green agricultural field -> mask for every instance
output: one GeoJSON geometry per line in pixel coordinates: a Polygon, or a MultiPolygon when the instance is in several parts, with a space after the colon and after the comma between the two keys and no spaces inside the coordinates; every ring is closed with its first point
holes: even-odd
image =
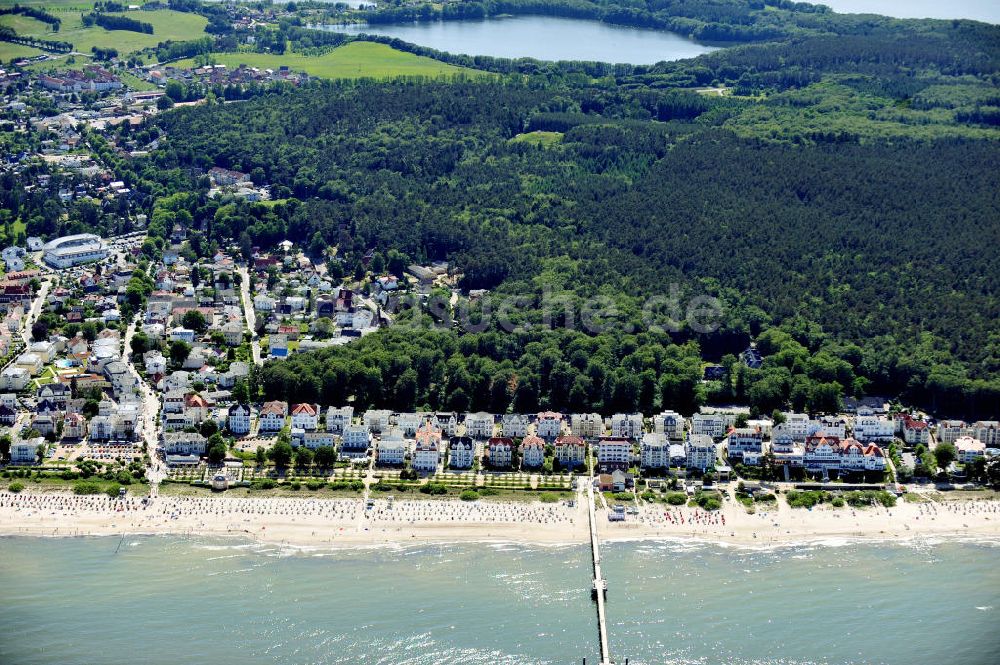
{"type": "Polygon", "coordinates": [[[78,10],[59,10],[45,5],[63,20],[59,33],[54,33],[44,23],[21,16],[4,16],[4,24],[12,26],[20,34],[39,36],[43,38],[71,42],[77,52],[90,53],[92,47],[115,48],[123,55],[143,48],[155,46],[160,42],[170,40],[193,40],[205,35],[204,30],[208,20],[198,15],[167,10],[124,12],[127,16],[154,25],[154,34],[150,35],[124,30],[109,31],[97,26],[84,27],[78,10]]]}
{"type": "Polygon", "coordinates": [[[562,141],[563,136],[563,132],[547,131],[534,131],[517,135],[510,140],[511,143],[529,143],[539,145],[543,147],[551,147],[558,144],[562,141]]]}
{"type": "Polygon", "coordinates": [[[29,58],[43,54],[44,52],[38,49],[21,45],[4,42],[0,42],[0,63],[4,63],[21,58],[29,58]]]}
{"type": "MultiPolygon", "coordinates": [[[[233,68],[243,64],[253,67],[277,69],[281,66],[287,66],[294,71],[302,71],[312,76],[324,78],[389,78],[409,76],[421,76],[432,77],[462,74],[473,76],[483,76],[483,72],[439,62],[433,59],[396,50],[382,44],[370,42],[351,42],[320,56],[309,56],[296,53],[276,54],[246,53],[221,53],[212,55],[215,62],[233,68]]],[[[195,67],[193,58],[175,62],[176,67],[195,67]]]]}

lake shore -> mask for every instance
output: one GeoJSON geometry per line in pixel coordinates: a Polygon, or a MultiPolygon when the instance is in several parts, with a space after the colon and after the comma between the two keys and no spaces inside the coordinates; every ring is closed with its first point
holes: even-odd
{"type": "MultiPolygon", "coordinates": [[[[571,507],[564,504],[399,500],[391,503],[380,499],[367,511],[361,499],[238,498],[218,497],[207,498],[157,497],[149,506],[134,498],[120,500],[99,496],[21,493],[0,495],[0,536],[99,536],[131,534],[231,537],[301,547],[357,547],[465,542],[507,542],[545,545],[584,544],[589,539],[587,517],[583,501],[571,507]]],[[[741,505],[727,502],[721,510],[710,513],[700,509],[653,504],[640,506],[638,514],[629,514],[624,522],[608,522],[605,510],[598,510],[598,532],[603,541],[644,540],[687,540],[747,547],[762,547],[855,540],[898,540],[945,537],[1000,541],[1000,500],[975,500],[937,503],[901,503],[892,508],[835,508],[794,509],[782,504],[750,514],[741,505]]]]}

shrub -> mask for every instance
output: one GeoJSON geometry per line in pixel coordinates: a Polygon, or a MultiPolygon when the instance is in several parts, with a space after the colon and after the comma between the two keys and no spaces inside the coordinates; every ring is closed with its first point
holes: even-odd
{"type": "Polygon", "coordinates": [[[828,492],[820,491],[801,491],[791,490],[786,494],[786,499],[790,507],[805,508],[811,508],[818,504],[825,502],[830,501],[832,497],[828,492]]]}
{"type": "Polygon", "coordinates": [[[846,504],[845,503],[844,499],[841,497],[835,497],[832,502],[832,506],[838,508],[842,507],[846,504]]]}
{"type": "Polygon", "coordinates": [[[492,488],[485,487],[478,490],[478,491],[481,496],[495,496],[499,494],[499,490],[492,488]]]}
{"type": "Polygon", "coordinates": [[[698,506],[707,511],[711,511],[718,510],[721,506],[721,499],[716,493],[699,493],[695,500],[698,506]]]}
{"type": "Polygon", "coordinates": [[[258,490],[267,490],[274,489],[277,485],[276,481],[272,479],[268,478],[254,480],[250,485],[251,489],[258,490]]]}
{"type": "Polygon", "coordinates": [[[550,492],[545,492],[540,495],[540,501],[544,503],[555,503],[559,501],[559,497],[556,493],[550,492]]]}
{"type": "Polygon", "coordinates": [[[676,492],[671,492],[666,495],[665,500],[669,505],[678,506],[682,506],[687,502],[687,498],[684,493],[676,492]]]}
{"type": "Polygon", "coordinates": [[[121,486],[117,484],[112,484],[105,487],[104,492],[111,498],[117,498],[120,492],[121,486]]]}
{"type": "Polygon", "coordinates": [[[317,481],[313,480],[306,483],[306,485],[309,490],[316,491],[322,488],[325,483],[321,481],[317,481]]]}
{"type": "Polygon", "coordinates": [[[769,493],[758,493],[754,496],[754,500],[758,503],[773,503],[777,501],[777,497],[773,494],[769,493]]]}
{"type": "Polygon", "coordinates": [[[471,489],[467,489],[460,492],[459,498],[463,501],[475,501],[480,498],[480,494],[475,490],[471,489]]]}
{"type": "Polygon", "coordinates": [[[613,494],[613,499],[620,501],[630,501],[633,499],[633,495],[628,492],[618,492],[613,494]]]}
{"type": "Polygon", "coordinates": [[[439,495],[444,495],[448,493],[447,487],[439,483],[428,483],[428,484],[421,486],[419,491],[424,494],[439,495]]]}
{"type": "Polygon", "coordinates": [[[301,483],[298,481],[294,481],[290,483],[290,489],[293,491],[299,491],[301,488],[301,483]]]}
{"type": "Polygon", "coordinates": [[[16,481],[8,485],[8,490],[13,493],[18,493],[23,491],[24,487],[23,483],[16,481]]]}
{"type": "Polygon", "coordinates": [[[81,495],[95,495],[101,493],[101,487],[98,483],[86,481],[82,481],[74,484],[73,489],[74,494],[81,495]]]}

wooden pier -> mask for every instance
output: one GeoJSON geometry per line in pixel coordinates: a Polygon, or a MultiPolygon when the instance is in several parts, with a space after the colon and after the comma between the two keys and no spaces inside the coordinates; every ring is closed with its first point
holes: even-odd
{"type": "Polygon", "coordinates": [[[597,604],[597,609],[601,656],[600,665],[614,665],[611,656],[608,637],[605,607],[607,588],[607,582],[602,576],[599,543],[597,532],[597,525],[593,486],[593,477],[588,477],[588,509],[594,574],[593,579],[592,594],[597,604]]]}

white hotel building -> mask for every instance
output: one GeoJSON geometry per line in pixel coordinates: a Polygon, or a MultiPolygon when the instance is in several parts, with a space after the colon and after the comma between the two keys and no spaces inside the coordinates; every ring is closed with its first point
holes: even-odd
{"type": "Polygon", "coordinates": [[[93,234],[80,234],[61,237],[50,241],[42,247],[44,261],[50,266],[60,269],[71,267],[85,263],[101,260],[107,257],[109,253],[108,248],[100,236],[93,234]]]}

